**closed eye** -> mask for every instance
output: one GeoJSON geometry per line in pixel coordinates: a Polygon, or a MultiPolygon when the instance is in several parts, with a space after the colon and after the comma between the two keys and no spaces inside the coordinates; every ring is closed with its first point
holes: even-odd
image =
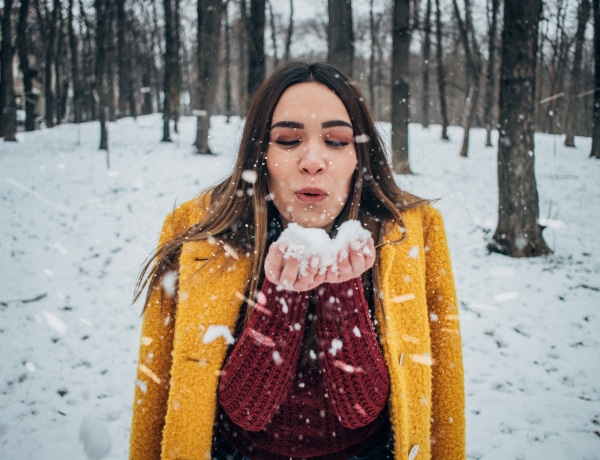
{"type": "Polygon", "coordinates": [[[278,145],[289,147],[297,145],[301,142],[300,139],[296,139],[288,140],[279,139],[275,141],[278,145]]]}
{"type": "Polygon", "coordinates": [[[350,143],[346,141],[341,141],[329,139],[328,139],[324,142],[328,145],[334,147],[344,147],[348,145],[350,143]]]}

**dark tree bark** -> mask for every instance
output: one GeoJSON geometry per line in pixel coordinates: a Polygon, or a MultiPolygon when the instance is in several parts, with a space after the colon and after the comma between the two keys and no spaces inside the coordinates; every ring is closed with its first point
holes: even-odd
{"type": "Polygon", "coordinates": [[[33,80],[37,73],[29,66],[29,39],[27,31],[27,23],[29,15],[29,0],[21,0],[17,36],[17,43],[20,67],[23,77],[23,83],[25,102],[25,131],[31,131],[35,130],[35,104],[37,97],[33,92],[33,80]]]}
{"type": "Polygon", "coordinates": [[[63,67],[62,62],[65,49],[65,41],[63,23],[62,7],[60,5],[57,14],[57,28],[56,49],[55,58],[53,63],[55,79],[55,88],[56,92],[55,103],[56,125],[60,125],[65,114],[66,108],[66,99],[68,87],[68,82],[63,81],[62,73],[63,67]]]}
{"type": "Polygon", "coordinates": [[[463,45],[467,65],[466,72],[469,89],[465,103],[464,117],[463,122],[463,142],[460,153],[460,157],[467,157],[469,147],[470,129],[474,115],[477,109],[478,102],[481,71],[481,57],[479,51],[479,46],[475,40],[472,27],[471,12],[472,8],[469,0],[464,0],[465,18],[462,18],[458,5],[457,0],[453,0],[454,13],[458,24],[460,38],[463,45]]]}
{"type": "Polygon", "coordinates": [[[271,41],[273,49],[274,64],[276,68],[279,64],[278,49],[276,36],[277,34],[274,15],[272,5],[272,0],[268,0],[269,16],[269,22],[271,33],[271,41]]]}
{"type": "Polygon", "coordinates": [[[575,48],[571,73],[571,84],[568,90],[565,129],[565,138],[564,145],[568,147],[575,147],[575,128],[574,124],[575,110],[575,101],[576,95],[580,88],[582,56],[582,50],[585,37],[585,31],[589,18],[591,6],[589,0],[581,0],[578,9],[578,15],[577,28],[575,38],[575,48]]]}
{"type": "Polygon", "coordinates": [[[423,20],[424,37],[422,53],[423,61],[422,86],[423,86],[422,107],[422,125],[425,129],[429,127],[429,81],[430,77],[429,70],[430,66],[429,66],[431,46],[431,9],[432,7],[431,0],[427,0],[425,16],[423,20]]]}
{"type": "Polygon", "coordinates": [[[198,24],[197,36],[198,40],[198,85],[197,89],[198,95],[198,107],[196,139],[194,144],[198,153],[205,154],[212,153],[208,145],[208,138],[210,126],[210,119],[214,112],[219,78],[219,63],[220,34],[223,6],[221,0],[198,0],[197,6],[198,24]]]}
{"type": "Polygon", "coordinates": [[[12,8],[12,0],[5,0],[3,14],[0,22],[2,30],[2,37],[0,53],[1,72],[0,75],[0,135],[3,136],[5,141],[16,141],[16,109],[14,95],[14,84],[12,70],[13,49],[12,38],[12,26],[11,22],[12,8]]]}
{"type": "Polygon", "coordinates": [[[600,159],[600,0],[593,0],[594,32],[594,89],[594,103],[592,133],[592,146],[590,154],[590,157],[600,159]]]}
{"type": "Polygon", "coordinates": [[[79,58],[78,41],[74,27],[74,15],[73,11],[74,7],[74,0],[69,0],[68,21],[68,27],[69,43],[71,62],[71,68],[72,90],[73,94],[72,98],[73,108],[73,120],[76,124],[81,122],[81,87],[79,69],[79,58]]]}
{"type": "Polygon", "coordinates": [[[392,168],[395,173],[404,174],[411,174],[409,162],[409,135],[408,130],[410,118],[409,64],[409,52],[411,33],[409,21],[410,0],[394,0],[393,23],[392,81],[391,99],[392,149],[392,168]]]}
{"type": "Polygon", "coordinates": [[[108,108],[107,73],[107,48],[109,19],[110,11],[106,1],[102,0],[94,0],[96,15],[96,56],[95,79],[95,89],[97,94],[98,106],[98,113],[100,124],[100,137],[99,150],[108,150],[108,115],[109,106],[108,108]]]}
{"type": "Polygon", "coordinates": [[[498,146],[499,213],[498,226],[487,249],[513,257],[530,257],[551,253],[542,236],[542,229],[539,223],[538,195],[534,169],[534,114],[535,76],[538,41],[538,26],[542,9],[541,0],[505,0],[504,21],[502,36],[502,56],[500,90],[500,135],[498,146]]]}
{"type": "Polygon", "coordinates": [[[174,24],[172,6],[172,0],[163,0],[165,29],[165,49],[163,62],[164,64],[163,69],[163,136],[160,142],[171,142],[170,131],[170,121],[172,118],[172,99],[174,91],[175,70],[173,64],[173,57],[175,49],[174,24]]]}
{"type": "Polygon", "coordinates": [[[352,4],[351,0],[328,0],[328,25],[327,29],[328,41],[328,61],[337,65],[343,69],[348,75],[352,76],[353,72],[354,56],[354,41],[352,11],[352,4]]]}
{"type": "Polygon", "coordinates": [[[128,49],[125,31],[127,27],[127,20],[125,10],[125,0],[116,0],[117,14],[117,41],[118,45],[117,50],[118,74],[118,117],[123,117],[127,115],[127,106],[129,98],[128,92],[129,88],[128,79],[128,74],[131,70],[131,63],[128,58],[128,49]]]}
{"type": "Polygon", "coordinates": [[[225,49],[224,66],[225,74],[224,78],[225,92],[225,112],[227,119],[227,123],[229,123],[232,112],[232,93],[231,70],[231,30],[228,13],[229,0],[224,3],[223,9],[225,26],[225,49]]]}
{"type": "Polygon", "coordinates": [[[172,63],[174,66],[174,79],[172,100],[173,102],[172,110],[174,122],[174,132],[179,133],[180,103],[180,99],[182,83],[181,54],[181,41],[180,18],[180,0],[175,0],[174,7],[174,54],[172,59],[172,63]]]}
{"type": "Polygon", "coordinates": [[[485,146],[490,147],[492,146],[491,138],[492,126],[492,113],[494,104],[495,70],[496,45],[497,25],[497,19],[499,7],[499,0],[492,0],[492,7],[488,33],[488,58],[486,80],[486,86],[484,112],[484,120],[486,131],[486,137],[485,146]]]}
{"type": "Polygon", "coordinates": [[[246,24],[248,32],[248,76],[247,93],[249,100],[264,80],[266,71],[265,66],[264,41],[265,17],[265,0],[250,0],[250,16],[246,24]]]}
{"type": "Polygon", "coordinates": [[[376,107],[375,99],[375,59],[377,51],[376,26],[373,7],[373,0],[370,0],[369,7],[369,21],[370,43],[369,70],[369,99],[372,110],[376,107]]]}
{"type": "Polygon", "coordinates": [[[60,0],[53,0],[53,9],[48,20],[48,34],[46,55],[45,64],[44,90],[45,92],[45,123],[47,127],[53,127],[55,124],[55,92],[52,85],[53,77],[52,68],[53,70],[56,53],[57,41],[57,26],[58,16],[60,9],[60,0]]]}
{"type": "Polygon", "coordinates": [[[447,110],[446,83],[446,77],[444,69],[443,58],[442,22],[441,19],[440,0],[436,0],[436,48],[437,76],[440,104],[441,126],[442,127],[441,136],[441,140],[449,140],[447,129],[449,124],[447,110]]]}
{"type": "Polygon", "coordinates": [[[284,61],[288,61],[290,58],[290,51],[292,39],[294,23],[294,0],[289,0],[290,12],[286,36],[285,48],[284,53],[284,61]]]}

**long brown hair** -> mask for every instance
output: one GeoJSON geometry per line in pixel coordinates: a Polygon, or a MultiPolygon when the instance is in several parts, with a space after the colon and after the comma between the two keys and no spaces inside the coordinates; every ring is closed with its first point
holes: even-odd
{"type": "MultiPolygon", "coordinates": [[[[384,235],[391,224],[396,223],[403,229],[402,211],[421,205],[427,201],[401,190],[396,184],[386,156],[385,148],[360,91],[352,80],[340,68],[328,63],[308,63],[301,61],[292,61],[279,66],[262,85],[252,99],[246,115],[246,120],[235,166],[231,176],[207,191],[205,197],[210,196],[209,212],[198,222],[181,235],[159,247],[144,267],[136,285],[135,300],[148,285],[148,297],[154,289],[161,289],[160,281],[165,273],[177,270],[180,251],[184,242],[212,239],[251,254],[252,262],[252,277],[248,281],[248,298],[254,299],[264,276],[262,271],[267,249],[268,221],[275,208],[268,204],[266,153],[269,142],[269,131],[274,110],[284,91],[292,85],[307,82],[318,82],[332,89],[343,103],[350,117],[354,130],[357,165],[353,178],[353,190],[350,198],[334,223],[334,229],[348,219],[358,219],[372,234],[376,245],[382,244],[384,235]],[[254,171],[256,179],[253,183],[245,182],[242,176],[245,171],[254,171]]],[[[365,285],[371,286],[377,293],[380,285],[377,263],[372,270],[372,280],[365,279],[365,285]]]]}

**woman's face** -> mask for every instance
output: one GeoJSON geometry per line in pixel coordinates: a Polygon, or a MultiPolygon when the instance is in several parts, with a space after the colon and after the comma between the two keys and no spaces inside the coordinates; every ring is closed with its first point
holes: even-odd
{"type": "Polygon", "coordinates": [[[350,118],[343,103],[333,91],[321,83],[307,82],[291,86],[283,93],[274,111],[270,128],[270,137],[266,160],[268,175],[267,183],[272,199],[282,218],[284,225],[294,221],[303,227],[322,228],[329,231],[348,199],[353,175],[357,162],[353,130],[350,118]]]}

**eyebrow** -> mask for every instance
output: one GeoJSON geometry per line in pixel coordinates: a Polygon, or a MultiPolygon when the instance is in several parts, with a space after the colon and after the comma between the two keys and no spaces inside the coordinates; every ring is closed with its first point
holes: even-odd
{"type": "MultiPolygon", "coordinates": [[[[298,129],[303,129],[305,124],[301,123],[292,121],[281,121],[272,125],[269,129],[273,129],[278,127],[298,129]]],[[[330,120],[332,121],[327,121],[321,124],[321,128],[326,129],[324,128],[339,127],[348,127],[353,130],[353,126],[349,123],[343,120],[330,120]]]]}

